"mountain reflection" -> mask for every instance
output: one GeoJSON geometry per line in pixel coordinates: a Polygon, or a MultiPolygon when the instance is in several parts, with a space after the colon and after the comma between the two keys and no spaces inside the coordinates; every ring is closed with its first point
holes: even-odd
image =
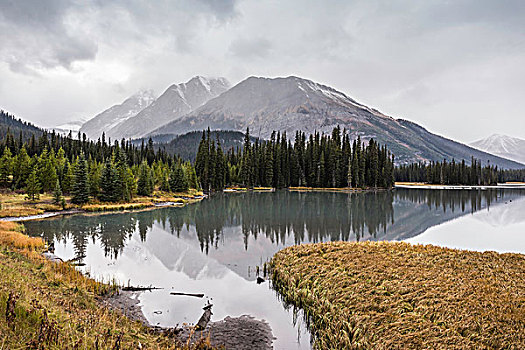
{"type": "MultiPolygon", "coordinates": [[[[40,235],[48,241],[65,242],[71,238],[77,258],[85,256],[89,240],[100,243],[106,256],[116,259],[123,250],[127,242],[135,232],[139,233],[141,241],[145,240],[155,225],[178,237],[191,240],[198,239],[201,251],[207,254],[213,249],[228,249],[226,241],[241,240],[246,252],[249,248],[249,242],[264,236],[274,248],[300,243],[336,240],[398,240],[416,236],[431,227],[460,216],[490,207],[493,203],[507,201],[524,194],[518,190],[464,191],[415,190],[399,190],[393,191],[358,193],[307,193],[280,191],[273,193],[255,193],[217,194],[204,201],[181,208],[165,208],[140,212],[118,213],[99,215],[81,215],[24,223],[30,235],[40,235]]],[[[267,251],[270,257],[275,251],[267,251]]]]}

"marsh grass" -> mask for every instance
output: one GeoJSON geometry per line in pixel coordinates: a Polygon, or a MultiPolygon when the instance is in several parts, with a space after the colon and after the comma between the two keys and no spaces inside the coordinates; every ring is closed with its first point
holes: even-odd
{"type": "Polygon", "coordinates": [[[394,349],[405,348],[428,349],[525,349],[525,256],[518,254],[483,253],[403,243],[381,242],[363,242],[359,243],[333,242],[289,247],[277,253],[272,260],[273,284],[287,302],[303,310],[315,339],[314,346],[319,349],[394,349]]]}
{"type": "Polygon", "coordinates": [[[164,333],[154,332],[140,323],[129,319],[120,313],[102,306],[100,302],[101,298],[117,291],[116,283],[103,283],[86,277],[69,264],[48,262],[41,254],[45,244],[39,239],[30,238],[22,234],[23,226],[9,222],[0,222],[0,349],[7,349],[161,349],[211,349],[209,339],[203,339],[190,344],[181,344],[173,333],[164,333]]]}

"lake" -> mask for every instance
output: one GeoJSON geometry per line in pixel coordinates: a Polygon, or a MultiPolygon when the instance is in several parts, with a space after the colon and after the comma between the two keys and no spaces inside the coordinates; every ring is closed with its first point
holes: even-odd
{"type": "Polygon", "coordinates": [[[337,240],[353,241],[370,240],[396,240],[466,249],[525,253],[525,190],[434,190],[398,189],[393,191],[357,193],[301,192],[278,191],[271,193],[245,193],[215,194],[201,202],[180,208],[172,207],[146,211],[97,215],[84,214],[24,223],[27,233],[55,242],[56,254],[64,259],[81,257],[86,266],[82,269],[97,278],[116,279],[124,285],[161,287],[165,289],[141,293],[138,298],[144,315],[151,324],[165,326],[196,322],[202,313],[202,308],[209,300],[213,305],[213,321],[229,316],[251,315],[269,323],[276,338],[273,345],[277,349],[310,349],[310,336],[301,317],[283,304],[269,282],[256,284],[258,266],[262,276],[264,264],[280,249],[296,244],[337,240]],[[204,293],[205,298],[169,295],[173,292],[204,293]]]}

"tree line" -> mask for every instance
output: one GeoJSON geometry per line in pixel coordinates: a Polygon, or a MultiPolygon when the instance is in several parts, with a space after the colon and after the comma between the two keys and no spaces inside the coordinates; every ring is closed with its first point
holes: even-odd
{"type": "Polygon", "coordinates": [[[242,185],[250,188],[258,186],[280,188],[303,186],[311,187],[338,188],[348,187],[361,188],[392,188],[394,181],[394,157],[389,150],[372,139],[366,145],[359,137],[352,142],[347,132],[335,126],[331,134],[314,133],[307,138],[305,133],[298,131],[295,136],[295,143],[288,140],[286,133],[273,132],[269,141],[256,139],[252,144],[248,128],[246,133],[243,147],[224,152],[221,143],[210,137],[210,131],[203,132],[196,156],[195,169],[200,183],[204,189],[219,189],[231,185],[242,185]]]}
{"type": "Polygon", "coordinates": [[[465,159],[458,163],[454,159],[450,162],[443,160],[442,162],[416,163],[398,166],[395,170],[395,177],[396,181],[418,182],[424,182],[433,184],[452,185],[461,185],[480,186],[495,185],[499,182],[516,181],[525,181],[525,169],[520,170],[498,169],[499,167],[488,164],[483,166],[481,161],[471,157],[471,164],[466,164],[465,159]]]}
{"type": "Polygon", "coordinates": [[[87,140],[86,136],[79,133],[76,139],[69,135],[63,136],[54,132],[50,133],[44,131],[40,136],[33,135],[25,141],[23,137],[15,138],[9,131],[0,142],[0,188],[9,188],[13,190],[25,190],[29,200],[36,200],[42,192],[50,192],[54,194],[55,202],[64,204],[63,195],[69,194],[73,203],[83,204],[92,199],[108,202],[128,201],[137,195],[152,196],[154,189],[176,192],[183,192],[190,188],[199,188],[194,168],[190,162],[183,162],[176,156],[171,156],[162,150],[154,150],[152,141],[135,146],[129,141],[114,142],[106,141],[104,133],[97,141],[87,140]]]}

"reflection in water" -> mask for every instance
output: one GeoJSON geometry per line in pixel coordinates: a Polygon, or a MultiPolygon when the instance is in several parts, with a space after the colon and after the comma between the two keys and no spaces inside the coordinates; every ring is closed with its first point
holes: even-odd
{"type": "Polygon", "coordinates": [[[178,237],[190,233],[190,226],[194,229],[202,251],[208,255],[211,248],[219,249],[224,240],[224,228],[238,227],[246,251],[251,237],[254,241],[262,234],[275,246],[335,240],[352,240],[405,239],[419,234],[428,228],[462,215],[490,207],[491,203],[520,196],[519,190],[464,191],[410,190],[399,189],[394,191],[359,193],[305,193],[281,191],[269,193],[216,194],[209,200],[182,208],[164,208],[150,211],[99,215],[84,215],[27,223],[28,231],[34,235],[42,235],[47,241],[72,239],[76,256],[85,256],[88,240],[99,241],[106,255],[116,259],[133,233],[137,230],[143,242],[155,223],[165,229],[178,237]]]}
{"type": "MultiPolygon", "coordinates": [[[[203,300],[196,298],[173,297],[168,293],[172,290],[204,293],[214,304],[214,320],[246,314],[268,321],[277,339],[275,349],[309,349],[309,336],[300,320],[295,325],[293,314],[285,309],[267,282],[257,285],[254,266],[260,266],[282,248],[294,244],[334,240],[402,240],[423,237],[428,228],[448,226],[441,224],[463,216],[483,218],[481,209],[490,208],[490,213],[498,213],[497,209],[513,200],[512,205],[525,203],[524,191],[514,190],[469,191],[463,190],[451,191],[403,189],[391,192],[361,193],[304,193],[294,192],[217,194],[199,203],[180,208],[165,208],[147,211],[98,215],[80,215],[25,223],[27,234],[41,235],[48,241],[55,241],[58,255],[65,259],[85,256],[84,261],[93,276],[111,278],[134,285],[153,285],[165,289],[139,295],[141,309],[150,323],[170,327],[185,322],[195,322],[200,316],[203,300]]],[[[424,243],[434,241],[446,245],[438,234],[418,241],[424,243]]],[[[471,241],[464,239],[456,245],[468,248],[471,241]]],[[[454,235],[462,236],[462,228],[454,235]]]]}

